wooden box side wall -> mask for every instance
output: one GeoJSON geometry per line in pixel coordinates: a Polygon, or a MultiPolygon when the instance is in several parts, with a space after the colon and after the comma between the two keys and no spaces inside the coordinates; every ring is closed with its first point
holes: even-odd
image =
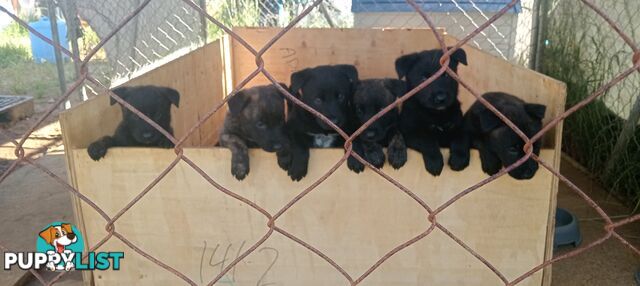
{"type": "MultiPolygon", "coordinates": [[[[106,207],[110,215],[139,192],[159,170],[165,167],[169,159],[174,156],[170,150],[159,150],[122,148],[113,152],[113,156],[98,163],[90,161],[86,155],[86,150],[70,150],[85,147],[92,141],[106,134],[103,122],[106,118],[114,124],[111,133],[119,119],[119,112],[118,108],[108,106],[106,97],[99,97],[84,104],[82,112],[79,108],[60,117],[63,127],[65,144],[69,143],[67,158],[71,170],[69,175],[74,186],[86,191],[102,206],[106,207]],[[141,162],[131,158],[140,154],[151,156],[154,160],[141,162]],[[108,178],[100,178],[94,175],[106,172],[113,175],[108,178]],[[146,170],[144,174],[133,176],[137,167],[146,170]],[[139,180],[129,186],[124,179],[139,180]],[[116,195],[107,195],[111,190],[121,190],[116,195]],[[76,176],[76,171],[81,173],[80,184],[76,176]],[[80,129],[77,133],[74,128],[80,129]]],[[[393,68],[393,60],[400,54],[436,47],[435,41],[429,42],[431,32],[427,30],[362,30],[294,29],[277,43],[265,56],[265,68],[281,81],[288,83],[290,73],[303,67],[329,63],[354,63],[360,70],[361,78],[384,77],[396,77],[393,68]],[[335,46],[325,39],[334,39],[333,43],[350,42],[349,46],[335,46]],[[357,50],[358,46],[370,48],[364,51],[357,50]],[[383,43],[398,43],[391,48],[383,43]],[[385,52],[378,52],[381,46],[385,52]]],[[[220,196],[214,188],[205,183],[187,166],[180,164],[179,168],[171,172],[150,195],[150,201],[138,205],[117,224],[119,231],[140,243],[148,240],[145,235],[153,230],[144,226],[144,221],[151,219],[156,227],[185,220],[192,224],[180,226],[195,232],[198,222],[191,219],[191,215],[202,215],[208,223],[212,221],[210,217],[223,218],[229,210],[237,210],[238,204],[228,198],[220,196]],[[186,206],[185,210],[197,212],[188,214],[170,208],[177,204],[186,206]],[[199,204],[205,202],[213,202],[219,208],[202,208],[199,204]],[[151,218],[145,217],[145,213],[157,214],[163,211],[171,214],[151,218]],[[187,198],[166,192],[194,192],[187,198]],[[197,182],[187,188],[184,182],[197,182]],[[213,192],[216,199],[212,201],[209,192],[213,192]],[[167,194],[172,202],[167,203],[167,194]]],[[[252,150],[252,174],[243,182],[237,182],[228,174],[229,158],[226,150],[217,150],[193,149],[184,151],[191,157],[198,159],[196,163],[205,167],[205,171],[225,186],[257,201],[271,205],[270,211],[276,211],[281,204],[294,196],[297,189],[303,189],[334,163],[326,161],[339,158],[341,150],[315,150],[310,166],[310,175],[301,183],[292,183],[286,180],[286,176],[277,169],[268,172],[266,166],[276,166],[272,156],[252,150]],[[333,159],[320,160],[320,157],[333,159]],[[259,195],[268,192],[269,196],[259,195]],[[273,182],[265,185],[266,181],[273,182]]],[[[564,85],[556,81],[518,67],[500,64],[501,60],[494,58],[484,59],[487,55],[479,51],[473,57],[483,59],[484,65],[477,68],[476,73],[472,64],[460,71],[464,79],[468,78],[472,87],[479,81],[496,90],[510,91],[517,95],[518,86],[527,93],[520,97],[532,96],[530,101],[552,105],[562,101],[562,107],[558,108],[550,108],[546,121],[553,114],[559,113],[564,104],[564,85]],[[510,87],[503,87],[504,81],[489,78],[486,66],[495,66],[496,71],[516,73],[515,79],[522,77],[543,85],[538,87],[533,83],[529,86],[519,82],[512,82],[510,87]],[[472,79],[470,75],[464,75],[466,68],[471,75],[478,73],[478,77],[472,79]],[[533,94],[548,94],[549,97],[539,96],[534,98],[533,94]],[[531,89],[542,92],[534,93],[531,89]]],[[[510,178],[502,178],[482,191],[482,195],[474,195],[450,210],[445,211],[443,219],[450,222],[456,234],[472,238],[481,232],[474,228],[465,229],[456,218],[463,210],[469,211],[475,203],[469,203],[476,198],[486,202],[505,199],[506,204],[529,201],[524,193],[516,198],[508,198],[509,194],[503,190],[520,189],[539,189],[548,199],[546,205],[541,204],[539,192],[536,196],[536,209],[552,212],[555,205],[555,191],[558,181],[543,170],[541,176],[527,183],[514,183],[510,178]]],[[[477,163],[465,170],[463,183],[452,186],[441,180],[424,175],[419,156],[412,152],[409,157],[411,170],[406,169],[399,172],[387,170],[414,187],[428,185],[436,189],[446,189],[448,193],[434,194],[427,192],[427,196],[436,195],[435,201],[443,201],[456,190],[461,190],[483,175],[477,163]]],[[[231,84],[236,83],[249,73],[255,69],[255,58],[232,41],[230,49],[224,50],[226,46],[221,41],[218,53],[226,56],[220,62],[223,67],[220,71],[227,71],[228,76],[221,76],[222,95],[232,88],[231,84]],[[230,62],[233,66],[233,82],[230,78],[230,62]]],[[[356,186],[347,182],[356,181],[351,173],[343,165],[327,184],[323,184],[316,193],[322,194],[331,190],[343,188],[348,185],[356,191],[363,192],[378,188],[380,192],[397,191],[394,187],[381,182],[379,176],[370,172],[359,175],[357,181],[378,183],[356,186]]],[[[367,280],[374,285],[387,279],[404,280],[396,271],[413,267],[417,265],[433,267],[442,271],[443,276],[454,277],[460,264],[453,262],[441,264],[420,260],[416,262],[411,251],[402,251],[398,257],[410,255],[416,264],[396,263],[384,264],[382,271],[367,280]],[[384,278],[386,271],[393,271],[390,277],[384,278]]],[[[131,283],[131,278],[158,283],[167,283],[169,277],[175,277],[132,253],[131,263],[141,263],[147,271],[157,271],[152,274],[142,272],[138,275],[130,272],[103,274],[104,278],[128,277],[128,280],[109,280],[131,283]],[[157,278],[149,277],[156,274],[157,278]]],[[[289,259],[304,261],[311,261],[318,273],[330,273],[335,270],[327,270],[324,262],[293,243],[276,237],[273,246],[278,246],[280,250],[293,251],[294,256],[289,259]]],[[[237,29],[236,31],[255,48],[259,48],[278,30],[250,29],[237,29]]],[[[95,224],[86,233],[96,234],[89,236],[94,242],[102,236],[97,235],[104,228],[99,226],[100,218],[90,209],[83,213],[88,206],[78,200],[75,203],[78,218],[87,218],[95,224]]],[[[367,263],[351,262],[351,270],[360,270],[378,256],[389,250],[385,248],[394,244],[402,236],[394,235],[387,239],[383,239],[385,247],[376,246],[374,255],[366,255],[367,263]]],[[[126,85],[158,82],[164,85],[171,80],[171,76],[179,74],[168,68],[155,77],[147,75],[131,81],[126,85]]],[[[296,229],[301,233],[311,235],[316,229],[311,227],[316,223],[323,222],[307,217],[301,217],[305,220],[296,222],[284,220],[284,224],[296,229]]],[[[282,277],[293,281],[299,278],[305,281],[311,277],[294,267],[276,270],[282,277]]],[[[495,249],[477,240],[474,247],[481,249],[483,255],[503,259],[504,250],[495,249]]],[[[232,230],[241,234],[212,232],[206,235],[219,239],[232,241],[242,234],[246,234],[246,229],[238,226],[232,230]]],[[[370,203],[379,208],[390,207],[379,203],[387,200],[367,200],[351,192],[345,192],[345,199],[370,203]]],[[[235,218],[251,217],[251,232],[260,233],[259,228],[265,223],[250,210],[246,214],[235,218]]],[[[147,250],[152,250],[151,254],[166,253],[159,246],[169,243],[159,236],[156,244],[137,244],[147,250]]],[[[543,157],[557,167],[559,163],[559,144],[555,144],[555,149],[551,154],[547,149],[543,157]]],[[[174,260],[166,260],[168,256],[163,256],[163,261],[176,265],[190,265],[189,254],[185,253],[174,260]]],[[[260,258],[263,252],[250,255],[250,261],[262,266],[269,266],[270,261],[260,258]]],[[[197,117],[174,117],[174,121],[188,127],[195,123],[197,117]]],[[[111,241],[104,247],[115,250],[131,251],[118,241],[111,241]]],[[[461,98],[466,109],[470,103],[472,98],[462,90],[461,98]]],[[[201,237],[204,231],[196,231],[193,238],[185,240],[186,245],[193,244],[197,237],[201,237]]],[[[523,283],[529,285],[540,285],[532,282],[540,280],[539,273],[523,283]]],[[[202,55],[192,59],[198,63],[209,61],[207,55],[202,55]]],[[[183,268],[193,280],[198,275],[190,268],[183,268]]],[[[268,81],[261,75],[248,86],[268,81]]],[[[417,224],[402,231],[414,232],[423,226],[417,224]]],[[[434,275],[430,274],[417,279],[421,281],[433,280],[434,275]]],[[[549,238],[544,248],[544,257],[549,257],[549,238]]],[[[345,255],[339,255],[340,259],[348,260],[355,256],[345,252],[345,255]]],[[[458,173],[445,170],[444,177],[458,176],[458,173]]],[[[486,278],[488,274],[474,268],[474,272],[486,278]]],[[[509,268],[509,278],[513,278],[515,268],[509,268]]],[[[334,213],[318,207],[324,215],[334,213]]],[[[181,136],[178,125],[174,122],[177,136],[181,136]]],[[[513,246],[518,244],[514,237],[508,243],[513,246]]],[[[337,220],[331,227],[341,230],[337,220]]],[[[187,100],[198,102],[203,97],[196,97],[187,100]]],[[[333,198],[321,195],[325,203],[333,198]]],[[[432,239],[426,239],[420,245],[432,243],[432,239]]],[[[219,112],[220,121],[224,114],[224,107],[219,112]]],[[[477,162],[477,153],[473,153],[472,161],[477,162]]],[[[434,239],[439,242],[442,238],[439,233],[434,239]]],[[[474,261],[473,257],[467,257],[464,262],[474,261]]],[[[207,134],[211,134],[211,130],[200,129],[207,134]]],[[[85,222],[77,222],[84,230],[85,222]]],[[[399,213],[394,216],[398,219],[404,217],[399,213]]],[[[332,241],[333,237],[326,237],[325,241],[332,241]]],[[[472,54],[469,48],[465,47],[468,54],[472,54]]],[[[424,199],[433,203],[434,198],[424,199]]],[[[457,246],[446,244],[455,250],[457,246]]],[[[199,77],[194,75],[194,81],[198,81],[199,77]]],[[[247,271],[253,273],[248,267],[243,267],[247,271]]],[[[405,285],[416,285],[413,281],[405,285]]],[[[359,231],[365,232],[370,230],[366,228],[359,231]]],[[[458,182],[458,179],[445,181],[458,182]]],[[[414,217],[417,223],[421,218],[414,217]]],[[[551,226],[545,231],[548,235],[551,226]]],[[[257,281],[244,281],[253,284],[257,281]]],[[[484,213],[479,207],[476,211],[484,213]]],[[[173,255],[172,250],[165,250],[173,255]]],[[[504,260],[500,265],[507,265],[504,260]]],[[[214,98],[219,101],[222,96],[214,98]]],[[[447,281],[454,283],[456,279],[447,281]]],[[[207,142],[200,137],[201,142],[207,142]]],[[[162,67],[169,66],[175,61],[162,67]]],[[[183,102],[188,99],[182,97],[183,102]]],[[[423,249],[415,253],[422,253],[423,249]]],[[[258,279],[261,273],[257,273],[258,279]]]]}
{"type": "MultiPolygon", "coordinates": [[[[235,259],[269,232],[266,218],[257,211],[222,193],[183,161],[179,164],[115,223],[116,230],[139,248],[203,285],[207,283],[221,271],[219,262],[235,259]]],[[[353,277],[357,277],[393,248],[419,235],[429,228],[426,212],[418,203],[383,178],[370,170],[355,176],[343,163],[336,172],[286,212],[276,223],[278,227],[323,252],[340,265],[353,277]]],[[[464,197],[438,215],[438,222],[476,252],[486,258],[511,281],[544,260],[552,175],[542,169],[532,180],[520,181],[505,176],[464,197]]],[[[333,166],[343,155],[339,149],[315,149],[311,152],[308,176],[300,182],[293,182],[278,167],[273,154],[251,149],[251,174],[241,182],[230,176],[230,153],[223,148],[186,148],[184,154],[199,166],[219,184],[274,214],[333,166]]],[[[407,286],[433,284],[452,285],[496,285],[501,283],[492,271],[436,228],[425,238],[395,255],[364,281],[361,285],[400,285],[407,286]]],[[[118,148],[102,162],[93,162],[82,149],[72,150],[79,176],[79,187],[111,217],[142,191],[176,156],[169,150],[146,148],[118,148]]],[[[304,247],[274,231],[269,239],[219,282],[245,286],[260,284],[325,286],[348,283],[333,267],[304,247]]],[[[406,167],[397,171],[387,166],[382,170],[411,190],[433,209],[488,176],[480,170],[478,152],[471,152],[472,164],[462,173],[445,168],[440,178],[427,175],[420,155],[410,150],[406,167]]],[[[140,285],[181,285],[181,280],[133,251],[117,239],[111,238],[100,251],[125,251],[125,260],[120,271],[103,271],[96,277],[96,285],[117,285],[125,283],[140,285]]],[[[87,239],[93,244],[106,235],[104,219],[90,210],[84,213],[87,239]]],[[[540,271],[523,281],[521,285],[540,286],[544,274],[540,271]]],[[[554,150],[544,149],[540,157],[551,162],[554,150]]]]}
{"type": "MultiPolygon", "coordinates": [[[[196,122],[202,118],[223,99],[228,87],[230,74],[229,57],[229,46],[227,37],[215,41],[126,82],[121,86],[152,85],[167,86],[178,90],[181,95],[179,110],[172,106],[172,125],[176,138],[181,138],[196,122]]],[[[77,179],[77,165],[73,158],[71,150],[78,149],[84,149],[91,143],[103,136],[113,134],[122,116],[120,105],[109,105],[110,98],[105,92],[71,109],[60,114],[60,121],[65,149],[65,157],[70,184],[76,189],[80,189],[77,179]]],[[[217,143],[217,138],[226,110],[223,106],[219,111],[204,122],[202,126],[187,139],[185,146],[213,145],[217,143]]],[[[81,201],[77,196],[73,196],[72,201],[76,223],[83,233],[87,233],[84,222],[85,215],[83,211],[94,212],[89,206],[81,201]]],[[[85,285],[92,285],[93,281],[92,272],[86,271],[82,273],[85,285]]]]}
{"type": "MultiPolygon", "coordinates": [[[[228,40],[224,38],[202,47],[126,82],[120,86],[152,85],[165,86],[176,89],[181,95],[179,108],[172,106],[172,125],[175,137],[179,139],[187,133],[195,123],[206,116],[210,110],[220,103],[227,91],[229,67],[225,61],[225,53],[229,53],[228,40]]],[[[103,93],[87,101],[60,115],[66,137],[65,146],[69,148],[85,148],[92,142],[108,134],[113,134],[121,118],[120,104],[109,105],[109,97],[103,93]]],[[[217,138],[226,109],[222,107],[186,140],[185,146],[211,146],[217,143],[217,138]]]]}

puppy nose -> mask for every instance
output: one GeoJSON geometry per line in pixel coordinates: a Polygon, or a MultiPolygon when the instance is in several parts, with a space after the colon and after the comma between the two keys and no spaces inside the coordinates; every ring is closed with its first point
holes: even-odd
{"type": "Polygon", "coordinates": [[[273,145],[273,149],[277,151],[281,150],[282,148],[282,144],[278,143],[276,143],[273,145]]]}
{"type": "Polygon", "coordinates": [[[376,134],[375,133],[374,131],[367,131],[365,134],[366,138],[370,139],[374,138],[376,134]]]}
{"type": "Polygon", "coordinates": [[[146,132],[142,134],[143,138],[148,139],[152,137],[152,133],[150,132],[146,132]]]}
{"type": "Polygon", "coordinates": [[[434,99],[436,103],[443,103],[446,99],[446,94],[442,93],[438,93],[440,94],[436,94],[434,99]]]}
{"type": "Polygon", "coordinates": [[[66,236],[70,239],[74,239],[75,238],[75,234],[73,233],[68,233],[66,236]]]}

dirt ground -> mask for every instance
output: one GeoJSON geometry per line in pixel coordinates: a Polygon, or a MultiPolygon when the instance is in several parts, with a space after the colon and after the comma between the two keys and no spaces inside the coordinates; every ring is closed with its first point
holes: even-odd
{"type": "MultiPolygon", "coordinates": [[[[42,226],[54,220],[74,221],[71,205],[70,193],[60,184],[41,171],[30,165],[23,165],[13,172],[0,185],[0,216],[3,222],[2,229],[12,229],[4,233],[0,239],[0,244],[12,250],[30,251],[35,248],[36,238],[33,234],[38,232],[42,226]]],[[[581,255],[553,264],[553,285],[570,286],[608,285],[635,286],[634,275],[640,268],[640,257],[613,238],[603,244],[581,255]]],[[[66,178],[66,170],[61,142],[59,124],[53,119],[48,119],[32,136],[25,147],[27,153],[37,150],[43,146],[48,146],[47,154],[36,159],[38,163],[51,170],[62,178],[66,178]]],[[[603,222],[595,211],[565,185],[561,184],[558,199],[558,206],[567,209],[578,217],[583,237],[583,246],[604,235],[603,222]]],[[[585,173],[563,159],[561,170],[568,178],[585,191],[611,216],[621,219],[629,214],[629,210],[613,198],[607,196],[606,192],[585,173]]],[[[20,280],[22,285],[40,285],[22,271],[3,272],[0,276],[0,285],[13,285],[20,280]]],[[[0,138],[0,175],[3,171],[1,165],[6,167],[12,162],[8,159],[14,158],[14,146],[4,138],[0,138]]],[[[640,247],[640,228],[637,224],[620,229],[620,234],[637,247],[640,247]]],[[[37,115],[14,126],[11,130],[17,139],[36,119],[37,115]]],[[[81,285],[82,279],[79,271],[65,276],[59,285],[81,285]]],[[[573,247],[564,247],[557,250],[556,255],[572,251],[573,247]]],[[[41,108],[37,114],[43,114],[41,108]]]]}

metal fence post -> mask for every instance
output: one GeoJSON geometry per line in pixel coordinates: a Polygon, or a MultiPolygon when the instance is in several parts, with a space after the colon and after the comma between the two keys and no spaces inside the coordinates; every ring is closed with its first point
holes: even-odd
{"type": "MultiPolygon", "coordinates": [[[[64,60],[61,53],[59,46],[54,46],[54,52],[55,56],[59,82],[61,94],[65,93],[67,89],[64,69],[64,60]]],[[[51,26],[52,38],[53,42],[60,43],[59,31],[57,26],[56,5],[54,0],[49,0],[47,4],[48,4],[48,13],[50,21],[51,26]]]]}
{"type": "MultiPolygon", "coordinates": [[[[78,44],[78,40],[81,36],[79,32],[81,27],[76,4],[76,0],[67,0],[59,3],[61,9],[67,24],[67,34],[71,44],[71,51],[76,58],[80,58],[79,48],[78,44]]],[[[77,80],[80,76],[80,62],[72,61],[74,65],[75,79],[77,80]]],[[[76,99],[71,98],[69,105],[74,101],[81,102],[84,100],[82,90],[77,91],[76,99]]]]}
{"type": "Polygon", "coordinates": [[[533,55],[532,64],[531,68],[537,71],[541,72],[541,64],[545,43],[547,28],[546,28],[548,20],[549,6],[550,8],[549,1],[551,0],[539,0],[537,7],[538,7],[537,12],[536,28],[533,55]]]}
{"type": "MultiPolygon", "coordinates": [[[[201,35],[203,43],[205,44],[207,43],[208,31],[207,20],[205,16],[206,15],[200,14],[201,30],[202,35],[201,35]]],[[[207,0],[200,0],[199,2],[199,6],[205,11],[207,10],[206,1],[207,0]]]]}

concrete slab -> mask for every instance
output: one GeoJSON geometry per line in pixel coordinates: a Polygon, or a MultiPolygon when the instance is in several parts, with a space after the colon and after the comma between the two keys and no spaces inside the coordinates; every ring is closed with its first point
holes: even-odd
{"type": "MultiPolygon", "coordinates": [[[[38,234],[43,227],[54,221],[67,221],[74,222],[70,193],[60,184],[43,172],[32,166],[24,166],[11,173],[0,185],[0,217],[2,217],[2,228],[11,230],[4,233],[0,239],[0,244],[13,251],[34,251],[38,234]]],[[[63,155],[59,153],[43,156],[36,161],[67,181],[66,169],[63,155]]],[[[3,271],[0,277],[0,285],[13,285],[26,272],[21,270],[13,270],[11,271],[3,271]]],[[[3,264],[3,255],[0,261],[3,264]]]]}
{"type": "MultiPolygon", "coordinates": [[[[616,238],[612,238],[603,244],[577,256],[553,264],[552,285],[573,286],[594,285],[592,286],[606,285],[635,286],[634,274],[640,266],[640,257],[623,245],[616,238]]],[[[558,206],[568,210],[578,218],[583,239],[582,245],[586,245],[605,235],[604,226],[605,224],[597,212],[565,184],[561,183],[558,195],[558,206]]],[[[630,214],[630,210],[614,198],[608,195],[606,191],[586,174],[564,160],[561,167],[561,172],[595,201],[609,216],[616,217],[614,221],[624,218],[630,214]]],[[[619,234],[625,238],[636,247],[640,246],[640,223],[636,223],[619,229],[619,234]]],[[[574,247],[560,247],[554,255],[559,255],[572,251],[574,247]]]]}

